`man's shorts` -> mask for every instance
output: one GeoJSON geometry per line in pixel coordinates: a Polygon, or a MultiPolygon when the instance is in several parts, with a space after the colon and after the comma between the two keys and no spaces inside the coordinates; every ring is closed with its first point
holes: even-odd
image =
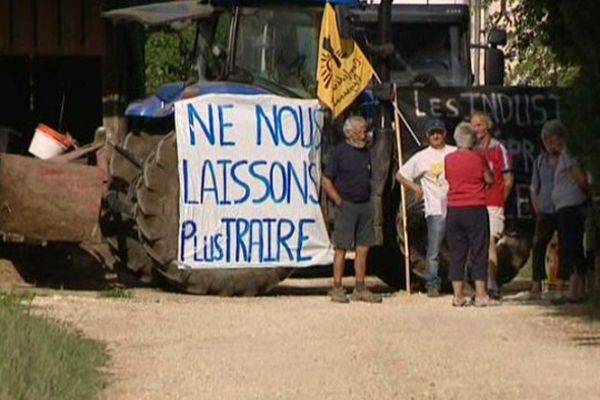
{"type": "Polygon", "coordinates": [[[497,239],[501,237],[504,232],[504,223],[505,219],[503,207],[487,206],[489,218],[490,234],[490,238],[494,237],[497,239]]]}
{"type": "Polygon", "coordinates": [[[344,200],[339,208],[336,209],[334,221],[334,228],[332,238],[333,244],[336,249],[352,250],[357,246],[365,246],[369,247],[375,244],[373,209],[371,202],[359,203],[354,203],[344,200]]]}

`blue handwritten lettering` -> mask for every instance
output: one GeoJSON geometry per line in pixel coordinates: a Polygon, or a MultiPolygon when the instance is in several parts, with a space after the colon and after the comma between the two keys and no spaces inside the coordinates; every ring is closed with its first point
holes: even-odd
{"type": "Polygon", "coordinates": [[[300,219],[298,226],[298,243],[297,248],[296,261],[299,262],[310,261],[312,258],[312,256],[303,256],[302,251],[304,248],[305,243],[309,240],[309,236],[305,235],[305,230],[304,232],[305,225],[309,224],[313,224],[317,221],[314,219],[300,219]]]}
{"type": "MultiPolygon", "coordinates": [[[[279,135],[281,140],[285,145],[290,146],[294,146],[297,141],[298,141],[302,131],[303,131],[303,128],[296,112],[292,107],[288,106],[283,106],[278,110],[276,123],[277,131],[279,135]],[[295,122],[296,127],[295,131],[295,135],[290,138],[292,139],[287,140],[284,130],[285,124],[282,122],[286,120],[285,113],[289,113],[295,122]]],[[[300,106],[299,108],[300,112],[301,110],[300,106]]]]}
{"type": "Polygon", "coordinates": [[[183,183],[184,203],[187,204],[198,204],[197,200],[190,199],[189,194],[189,171],[188,160],[184,159],[182,163],[183,177],[183,183]]]}
{"type": "Polygon", "coordinates": [[[224,147],[229,146],[234,146],[236,142],[230,141],[226,141],[225,136],[225,129],[233,127],[233,124],[229,122],[225,122],[224,109],[230,109],[234,108],[234,104],[228,104],[226,105],[220,105],[216,108],[218,108],[218,115],[220,128],[219,132],[220,140],[220,145],[224,147]]]}
{"type": "Polygon", "coordinates": [[[195,252],[195,237],[197,229],[194,220],[185,220],[181,225],[180,236],[181,234],[180,245],[180,261],[183,262],[185,261],[186,248],[187,240],[194,239],[193,245],[194,247],[194,254],[195,252]]]}
{"type": "Polygon", "coordinates": [[[235,261],[240,263],[240,253],[244,254],[241,261],[250,262],[247,245],[247,242],[244,240],[249,231],[249,222],[244,219],[237,219],[235,224],[236,232],[236,256],[235,261]]]}
{"type": "Polygon", "coordinates": [[[286,250],[289,260],[293,260],[293,254],[289,246],[288,242],[292,237],[294,233],[294,225],[292,221],[288,219],[280,219],[277,224],[277,259],[280,260],[281,258],[281,252],[282,246],[286,250]],[[287,233],[284,233],[284,227],[287,226],[287,233]]]}
{"type": "Polygon", "coordinates": [[[249,162],[246,160],[241,160],[236,162],[232,165],[231,172],[231,176],[233,181],[244,190],[244,194],[239,198],[234,201],[234,204],[240,204],[246,202],[250,195],[251,190],[249,185],[245,182],[241,180],[238,176],[236,172],[237,168],[241,166],[246,166],[249,162]]]}
{"type": "Polygon", "coordinates": [[[228,159],[218,159],[217,162],[218,165],[222,166],[222,192],[218,204],[223,205],[228,205],[232,203],[228,199],[228,181],[227,166],[232,164],[232,160],[228,159]]]}
{"type": "Polygon", "coordinates": [[[255,204],[259,204],[265,201],[269,197],[270,191],[270,184],[269,180],[259,173],[256,169],[259,166],[268,164],[263,160],[258,160],[251,163],[249,167],[249,172],[251,176],[262,182],[265,188],[263,195],[257,199],[256,198],[251,201],[255,204]]]}
{"type": "Polygon", "coordinates": [[[190,144],[195,147],[196,141],[196,132],[194,122],[198,121],[202,130],[208,141],[211,145],[215,145],[214,122],[212,105],[210,104],[207,105],[208,113],[208,127],[204,122],[200,115],[193,105],[194,104],[188,104],[187,108],[188,114],[189,127],[190,139],[190,144]]]}
{"type": "MultiPolygon", "coordinates": [[[[279,139],[277,129],[277,121],[273,121],[272,124],[268,116],[263,109],[262,105],[256,104],[256,136],[257,140],[256,142],[257,146],[262,145],[262,140],[263,132],[262,128],[263,124],[260,122],[264,121],[265,122],[271,137],[275,146],[279,145],[279,139]]],[[[276,113],[276,107],[274,104],[272,107],[273,117],[276,113]]],[[[274,116],[272,119],[275,120],[274,116]]]]}
{"type": "Polygon", "coordinates": [[[213,166],[211,160],[208,159],[203,161],[201,176],[200,201],[201,205],[205,203],[205,193],[213,193],[215,200],[215,204],[219,204],[219,195],[217,187],[217,182],[213,166]]]}

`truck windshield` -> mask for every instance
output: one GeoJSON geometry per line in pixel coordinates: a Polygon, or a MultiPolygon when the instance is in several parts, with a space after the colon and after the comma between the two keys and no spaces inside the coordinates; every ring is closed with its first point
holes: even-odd
{"type": "MultiPolygon", "coordinates": [[[[468,84],[470,80],[470,68],[468,54],[466,29],[459,24],[427,23],[393,23],[392,34],[396,52],[392,64],[391,79],[399,85],[411,86],[416,85],[462,86],[468,84]]],[[[370,41],[374,41],[377,29],[373,26],[367,29],[370,41]]]]}
{"type": "Polygon", "coordinates": [[[321,12],[320,8],[304,7],[300,8],[292,7],[278,7],[274,6],[260,8],[242,7],[238,22],[235,45],[235,54],[234,67],[251,74],[255,83],[277,88],[279,87],[290,93],[300,97],[313,97],[316,92],[316,71],[318,42],[321,18],[321,12]]]}

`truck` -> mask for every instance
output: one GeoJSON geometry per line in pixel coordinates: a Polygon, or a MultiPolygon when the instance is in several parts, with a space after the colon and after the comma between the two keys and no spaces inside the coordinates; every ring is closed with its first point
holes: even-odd
{"type": "MultiPolygon", "coordinates": [[[[300,98],[315,98],[316,72],[320,23],[325,1],[309,0],[287,2],[230,0],[201,0],[152,4],[108,11],[104,16],[116,22],[138,22],[146,26],[173,25],[192,20],[196,27],[195,53],[187,82],[166,83],[155,94],[130,104],[126,111],[127,118],[144,121],[115,144],[110,131],[100,128],[95,142],[78,151],[82,154],[95,154],[95,165],[87,166],[54,161],[22,160],[16,156],[1,156],[0,161],[6,166],[0,179],[4,209],[10,209],[0,221],[0,229],[6,238],[12,237],[78,243],[110,268],[127,272],[146,284],[164,283],[181,291],[194,294],[253,295],[267,291],[289,275],[293,269],[286,266],[267,268],[204,269],[198,270],[180,269],[176,261],[177,250],[179,182],[177,178],[177,145],[173,122],[174,104],[178,100],[210,93],[271,94],[300,98]],[[48,204],[44,212],[21,219],[15,203],[44,189],[49,198],[60,198],[60,204],[48,204]],[[35,177],[19,190],[35,192],[15,194],[9,178],[13,175],[11,167],[35,177]],[[77,230],[69,222],[69,211],[63,205],[69,202],[78,210],[77,230]],[[64,181],[46,179],[60,175],[64,181]]],[[[342,34],[362,45],[380,71],[381,85],[374,85],[357,107],[367,115],[375,129],[373,186],[377,231],[380,244],[372,253],[373,271],[394,287],[403,284],[398,190],[393,178],[398,161],[394,156],[389,89],[391,82],[408,87],[470,86],[473,82],[469,51],[469,7],[467,1],[383,1],[379,4],[352,0],[333,0],[342,34]]],[[[491,36],[485,51],[491,54],[486,73],[496,85],[504,62],[496,47],[506,38],[500,33],[491,36]]],[[[325,127],[323,152],[325,160],[335,141],[336,121],[331,121],[325,127]]],[[[421,224],[415,223],[414,235],[415,273],[419,275],[418,261],[424,247],[419,232],[421,224]]],[[[419,216],[419,204],[412,204],[413,214],[419,216]]],[[[416,127],[405,121],[405,128],[419,131],[416,127]]],[[[408,154],[416,149],[414,145],[406,150],[408,154]]],[[[511,271],[517,269],[510,260],[511,271]]]]}

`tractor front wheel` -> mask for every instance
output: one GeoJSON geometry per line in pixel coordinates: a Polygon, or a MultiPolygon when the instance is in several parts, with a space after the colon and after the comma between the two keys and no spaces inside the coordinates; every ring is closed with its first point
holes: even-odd
{"type": "Polygon", "coordinates": [[[187,293],[200,294],[213,294],[229,296],[251,296],[267,291],[284,279],[292,272],[292,268],[277,267],[267,268],[181,269],[177,262],[179,226],[179,183],[176,135],[173,131],[160,141],[154,152],[145,161],[142,177],[137,184],[137,204],[135,216],[142,243],[146,251],[154,261],[157,272],[171,285],[187,293]]]}

